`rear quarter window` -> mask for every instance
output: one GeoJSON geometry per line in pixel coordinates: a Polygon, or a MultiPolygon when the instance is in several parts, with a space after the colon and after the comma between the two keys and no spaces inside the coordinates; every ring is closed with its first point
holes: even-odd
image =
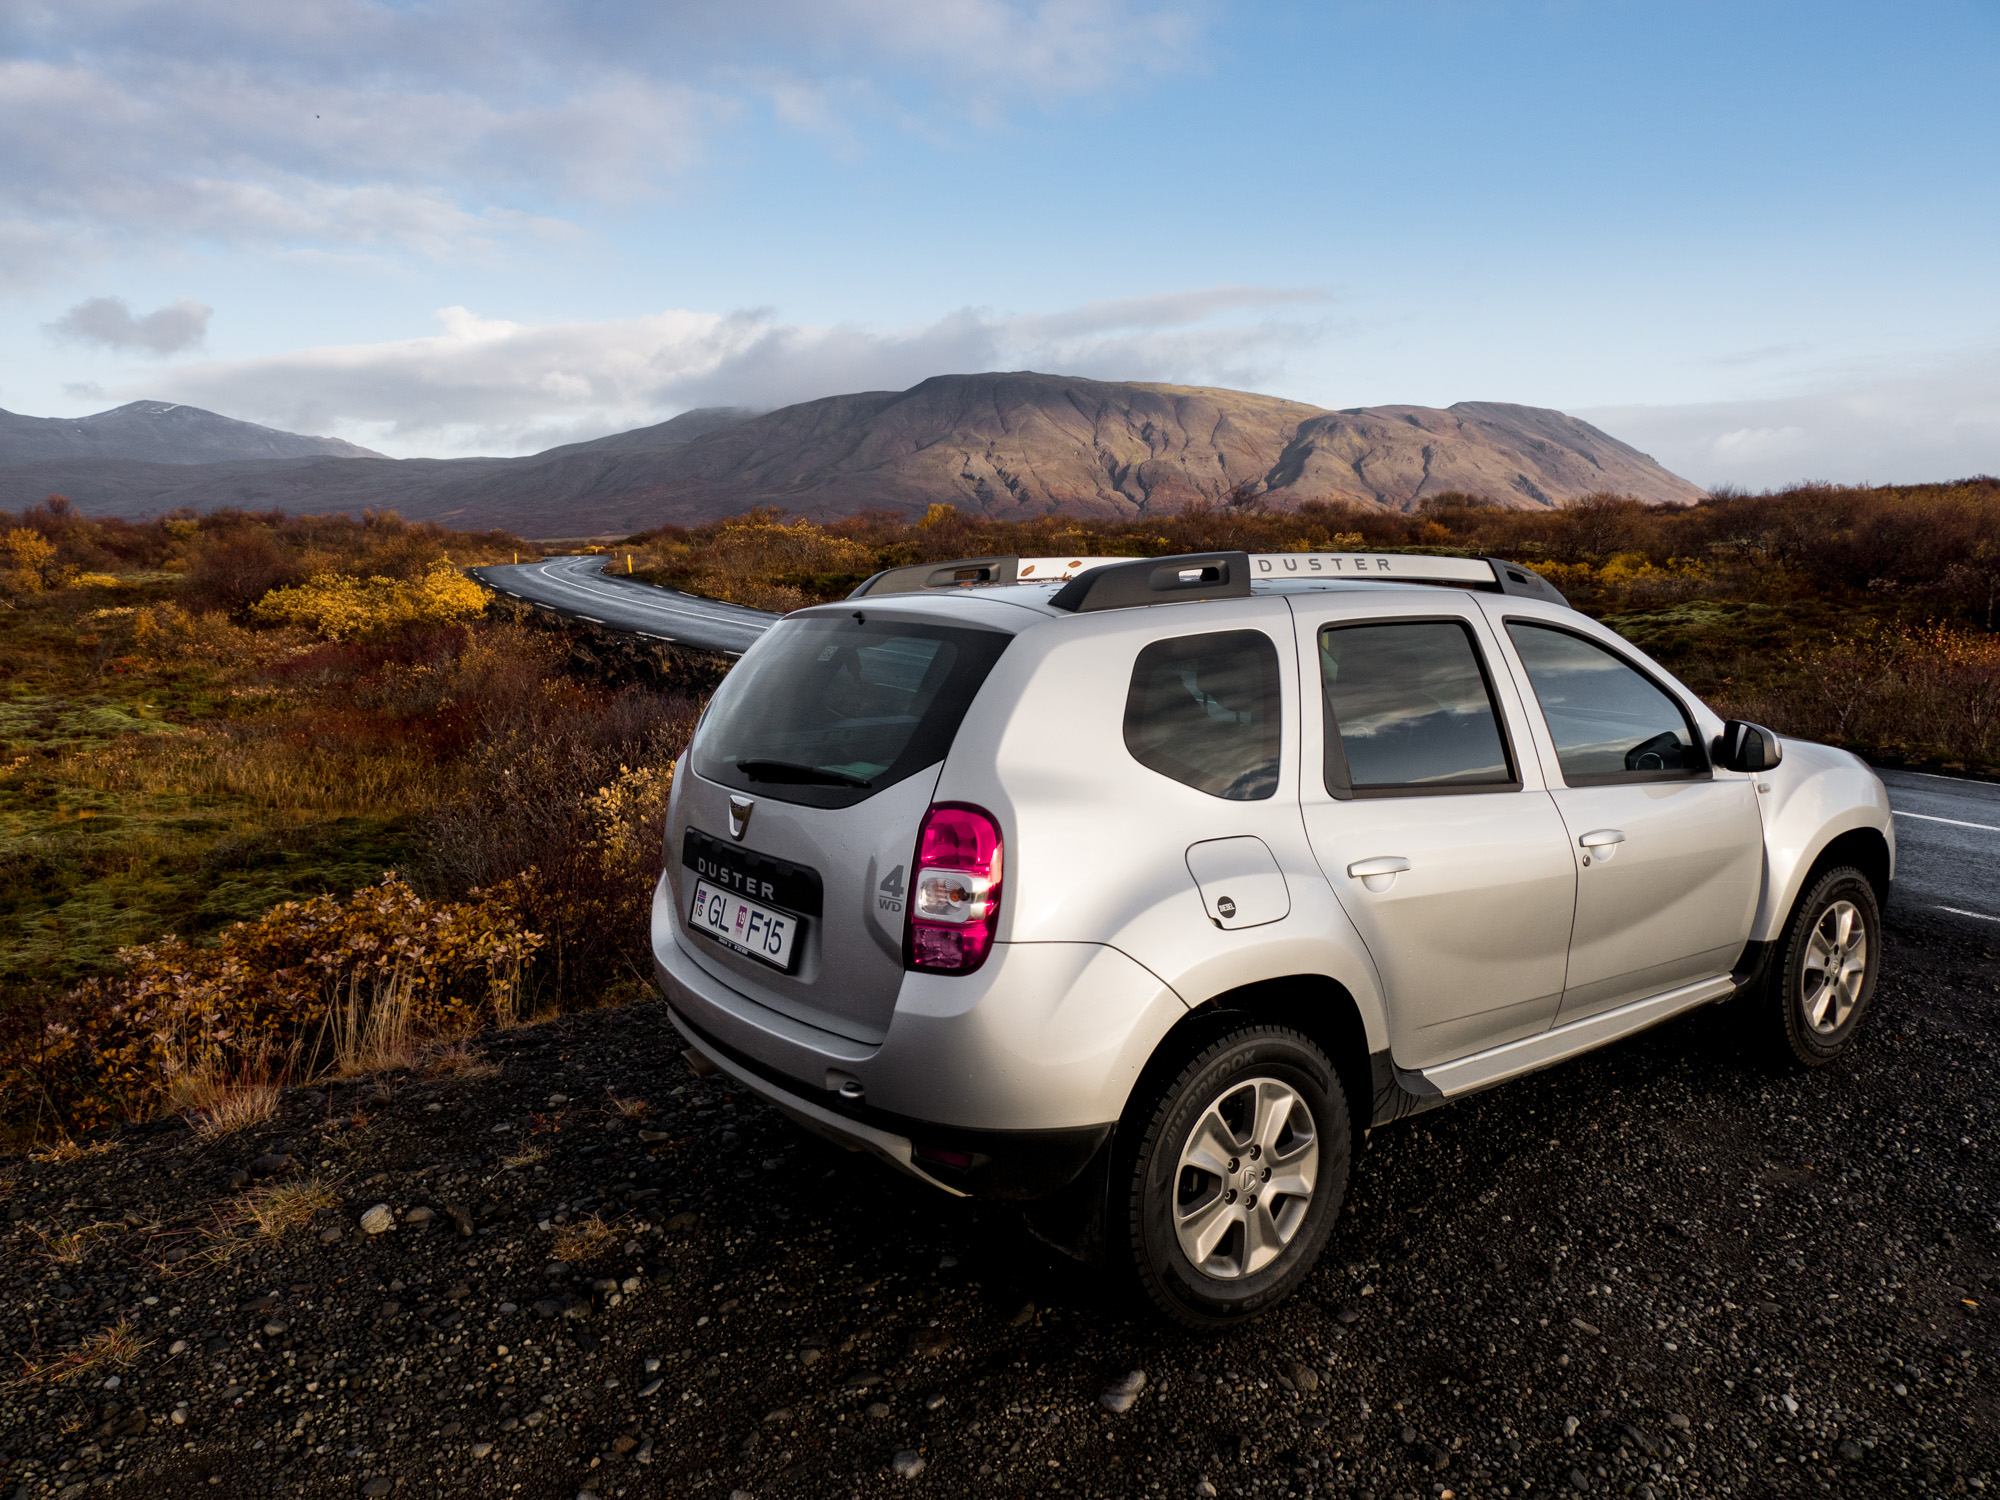
{"type": "Polygon", "coordinates": [[[1261,800],[1276,792],[1280,746],[1281,706],[1277,650],[1270,637],[1260,631],[1244,630],[1179,637],[1152,643],[1140,650],[1133,669],[1124,716],[1124,741],[1138,763],[1206,794],[1228,800],[1261,800]]]}
{"type": "Polygon", "coordinates": [[[694,770],[705,779],[782,800],[823,807],[849,806],[943,759],[973,697],[1012,638],[1006,633],[872,617],[858,615],[814,616],[782,620],[725,679],[703,721],[692,748],[694,770]]]}

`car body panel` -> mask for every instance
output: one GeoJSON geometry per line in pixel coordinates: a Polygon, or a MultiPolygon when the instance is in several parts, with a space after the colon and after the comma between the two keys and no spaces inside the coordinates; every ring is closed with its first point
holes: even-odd
{"type": "Polygon", "coordinates": [[[1845,750],[1781,736],[1782,760],[1755,779],[1770,790],[1759,795],[1763,811],[1766,870],[1749,937],[1757,941],[1775,941],[1780,935],[1818,855],[1839,836],[1861,829],[1880,834],[1887,845],[1890,876],[1893,880],[1896,849],[1895,829],[1886,787],[1867,764],[1845,750]]]}

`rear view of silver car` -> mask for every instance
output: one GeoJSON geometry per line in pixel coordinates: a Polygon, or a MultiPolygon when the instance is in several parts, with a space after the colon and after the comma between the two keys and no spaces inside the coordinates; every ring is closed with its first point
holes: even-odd
{"type": "Polygon", "coordinates": [[[1894,840],[1880,782],[1852,756],[1719,719],[1667,674],[1516,566],[1476,558],[1228,553],[1164,559],[972,559],[873,579],[851,600],[790,615],[745,656],[714,699],[676,778],[652,940],[662,988],[690,1045],[808,1128],[950,1191],[1022,1199],[1044,1237],[1130,1270],[1164,1312],[1193,1327],[1227,1326],[1274,1305],[1307,1275],[1339,1212],[1355,1146],[1370,1128],[1563,1059],[1695,1007],[1731,999],[1789,1058],[1813,1065],[1846,1049],[1873,993],[1894,840]]]}

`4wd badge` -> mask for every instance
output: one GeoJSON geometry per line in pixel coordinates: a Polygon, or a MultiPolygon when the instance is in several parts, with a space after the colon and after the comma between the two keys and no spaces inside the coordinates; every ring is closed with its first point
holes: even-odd
{"type": "Polygon", "coordinates": [[[888,912],[901,912],[905,889],[903,865],[898,865],[878,884],[878,909],[888,912]]]}

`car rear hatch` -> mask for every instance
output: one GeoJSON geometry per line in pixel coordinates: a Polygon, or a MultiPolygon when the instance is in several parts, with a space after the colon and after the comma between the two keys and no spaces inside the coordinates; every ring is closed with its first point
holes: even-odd
{"type": "Polygon", "coordinates": [[[885,1037],[904,973],[904,903],[915,842],[943,760],[965,711],[1012,635],[880,610],[829,610],[791,616],[770,630],[729,674],[703,718],[686,760],[665,850],[680,943],[710,973],[747,997],[800,1021],[870,1045],[885,1037]]]}

